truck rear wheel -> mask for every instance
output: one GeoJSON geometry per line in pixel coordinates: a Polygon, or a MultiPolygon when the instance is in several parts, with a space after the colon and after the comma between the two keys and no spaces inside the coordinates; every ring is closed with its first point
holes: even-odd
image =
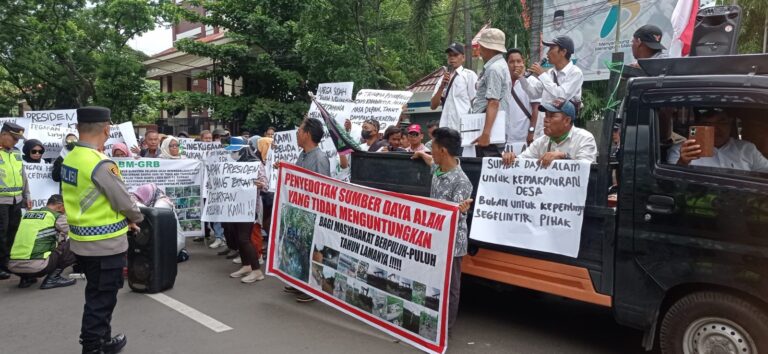
{"type": "Polygon", "coordinates": [[[768,317],[763,310],[738,297],[718,292],[699,292],[684,297],[678,301],[668,310],[663,319],[660,331],[660,346],[663,354],[701,354],[720,353],[749,354],[768,353],[768,317]]]}

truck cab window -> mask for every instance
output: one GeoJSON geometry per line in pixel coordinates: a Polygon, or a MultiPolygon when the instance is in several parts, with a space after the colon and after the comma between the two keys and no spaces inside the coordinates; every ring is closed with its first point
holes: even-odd
{"type": "Polygon", "coordinates": [[[662,106],[654,109],[659,147],[658,163],[692,169],[704,173],[714,173],[755,177],[768,180],[768,107],[750,108],[734,106],[713,107],[681,106],[662,106]]]}

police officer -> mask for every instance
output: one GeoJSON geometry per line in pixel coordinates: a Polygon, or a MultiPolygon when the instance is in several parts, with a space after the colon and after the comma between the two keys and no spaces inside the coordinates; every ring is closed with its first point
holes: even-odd
{"type": "Polygon", "coordinates": [[[20,139],[24,139],[24,129],[15,123],[6,122],[0,130],[0,280],[8,279],[10,275],[7,268],[10,250],[21,219],[21,210],[23,206],[31,210],[32,204],[29,195],[29,190],[26,175],[23,169],[21,152],[15,146],[20,139]]]}
{"type": "Polygon", "coordinates": [[[40,289],[49,289],[74,285],[77,281],[73,279],[67,279],[61,276],[63,269],[76,263],[75,257],[69,249],[69,242],[66,238],[69,228],[64,211],[64,203],[61,195],[55,194],[49,198],[46,207],[27,211],[23,216],[10,253],[9,270],[21,277],[19,288],[25,288],[36,282],[37,277],[46,276],[40,289]]]}
{"type": "Polygon", "coordinates": [[[86,277],[85,302],[80,339],[84,353],[117,353],[126,345],[126,337],[120,333],[112,338],[110,322],[117,299],[117,292],[123,285],[123,269],[126,265],[126,252],[128,248],[127,231],[139,231],[138,225],[144,217],[126,189],[118,166],[101,152],[110,135],[110,109],[101,107],[86,107],[77,109],[79,141],[63,160],[61,171],[62,189],[69,226],[70,247],[86,277]]]}

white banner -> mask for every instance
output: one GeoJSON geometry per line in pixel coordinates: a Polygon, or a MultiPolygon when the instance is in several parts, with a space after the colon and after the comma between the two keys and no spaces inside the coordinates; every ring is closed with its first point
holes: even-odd
{"type": "Polygon", "coordinates": [[[508,246],[564,255],[574,257],[578,256],[590,168],[590,162],[570,160],[556,160],[547,168],[541,168],[536,160],[526,159],[517,159],[511,167],[505,168],[500,158],[483,158],[481,178],[476,197],[470,237],[474,240],[508,246]]]}
{"type": "MultiPolygon", "coordinates": [[[[319,85],[316,96],[325,109],[339,124],[343,126],[345,121],[350,115],[355,104],[352,101],[352,97],[354,82],[342,82],[340,83],[323,83],[319,85]]],[[[309,117],[323,121],[319,111],[314,101],[310,106],[309,117]]]]}
{"type": "Polygon", "coordinates": [[[139,159],[126,158],[122,159],[114,159],[120,168],[123,179],[127,187],[132,191],[144,184],[153,183],[163,190],[166,194],[175,204],[176,213],[184,236],[202,236],[203,232],[201,221],[202,201],[201,189],[203,178],[202,162],[194,159],[155,159],[145,158],[139,159]]]}
{"type": "Polygon", "coordinates": [[[207,195],[202,220],[208,222],[255,222],[256,208],[258,193],[256,183],[261,162],[211,162],[205,164],[206,172],[206,187],[207,195]]]}
{"type": "Polygon", "coordinates": [[[63,126],[72,129],[76,129],[77,121],[77,109],[68,109],[66,110],[57,110],[35,111],[30,111],[24,112],[24,118],[29,118],[33,124],[34,123],[57,126],[63,126]]]}
{"type": "Polygon", "coordinates": [[[76,130],[68,128],[65,126],[56,126],[34,123],[30,123],[25,135],[26,139],[36,139],[40,141],[45,148],[45,153],[42,158],[57,158],[60,154],[60,152],[63,147],[63,140],[66,135],[72,133],[77,134],[76,130]]]}
{"type": "Polygon", "coordinates": [[[361,126],[365,120],[372,119],[379,121],[380,125],[380,131],[384,131],[388,127],[396,124],[399,119],[403,106],[409,101],[414,92],[406,91],[397,91],[375,90],[364,89],[359,91],[356,97],[355,106],[350,115],[351,122],[355,125],[361,126]]]}
{"type": "MultiPolygon", "coordinates": [[[[543,0],[543,40],[548,41],[558,36],[567,35],[574,41],[575,52],[571,59],[583,72],[585,81],[609,79],[609,71],[604,62],[610,62],[614,49],[619,12],[618,3],[614,1],[596,0],[575,1],[569,0],[543,0]],[[555,17],[556,12],[564,16],[555,17]]],[[[634,32],[643,25],[650,24],[658,26],[663,31],[662,44],[669,49],[673,33],[670,18],[677,1],[649,0],[645,1],[626,1],[621,6],[620,50],[624,53],[625,65],[635,61],[630,48],[634,32]]],[[[546,54],[546,47],[542,47],[542,54],[546,54]]]]}
{"type": "Polygon", "coordinates": [[[272,275],[339,310],[387,333],[430,353],[443,353],[446,347],[449,282],[458,213],[457,205],[431,199],[386,192],[346,183],[312,173],[293,165],[283,164],[280,170],[280,186],[276,198],[272,224],[274,241],[269,244],[267,272],[272,275]]]}
{"type": "Polygon", "coordinates": [[[215,151],[223,151],[224,147],[218,142],[207,142],[195,141],[195,139],[187,138],[180,138],[179,140],[181,153],[188,158],[204,161],[215,151]]]}
{"type": "Polygon", "coordinates": [[[280,132],[276,132],[273,137],[273,142],[272,146],[268,152],[265,170],[267,174],[269,182],[269,191],[275,192],[277,187],[278,170],[273,168],[275,162],[285,162],[295,164],[301,151],[297,144],[296,135],[297,129],[293,130],[280,132]]]}
{"type": "Polygon", "coordinates": [[[59,183],[53,181],[51,177],[51,173],[53,169],[53,165],[44,163],[24,163],[23,165],[27,176],[30,194],[30,197],[33,203],[33,209],[41,208],[46,206],[48,198],[52,195],[56,194],[60,194],[59,187],[59,183]]]}
{"type": "Polygon", "coordinates": [[[122,143],[126,144],[129,149],[134,146],[139,146],[134,132],[132,122],[127,122],[118,125],[114,125],[110,126],[110,138],[106,142],[104,148],[104,154],[111,156],[112,146],[117,143],[122,143]]]}

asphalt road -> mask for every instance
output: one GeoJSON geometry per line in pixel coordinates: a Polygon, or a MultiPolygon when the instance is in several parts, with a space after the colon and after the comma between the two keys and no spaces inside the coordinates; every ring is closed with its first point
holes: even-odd
{"type": "MultiPolygon", "coordinates": [[[[127,286],[119,293],[117,306],[112,323],[114,333],[123,332],[128,336],[128,344],[123,353],[364,353],[419,353],[416,349],[335,310],[321,303],[301,304],[282,292],[283,284],[272,277],[249,286],[227,276],[238,267],[213,252],[189,241],[191,260],[180,264],[175,287],[164,294],[232,328],[219,334],[146,295],[131,292],[127,286]]],[[[615,324],[608,309],[521,289],[500,291],[465,279],[458,322],[448,345],[448,353],[643,353],[640,347],[641,333],[615,324]]],[[[84,280],[72,287],[43,291],[34,286],[27,289],[17,289],[18,277],[0,282],[0,353],[79,353],[78,337],[83,303],[84,280]]]]}

